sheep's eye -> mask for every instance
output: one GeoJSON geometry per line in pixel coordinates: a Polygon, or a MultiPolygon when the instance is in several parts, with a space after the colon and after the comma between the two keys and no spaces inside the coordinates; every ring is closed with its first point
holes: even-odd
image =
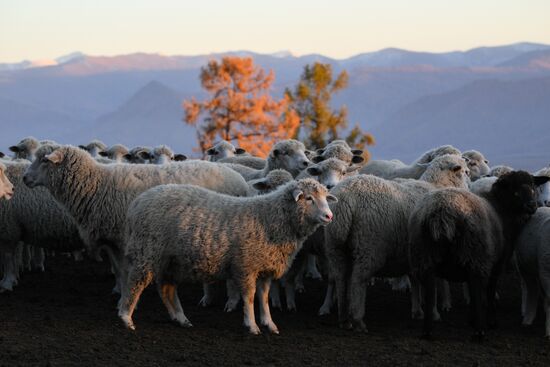
{"type": "Polygon", "coordinates": [[[41,158],[41,162],[43,163],[47,163],[49,161],[46,157],[42,157],[44,158],[41,158]]]}
{"type": "Polygon", "coordinates": [[[306,200],[310,202],[313,202],[314,200],[312,196],[308,196],[307,198],[306,196],[306,200]]]}
{"type": "Polygon", "coordinates": [[[475,162],[470,162],[469,165],[471,166],[475,166],[478,164],[475,162]]]}

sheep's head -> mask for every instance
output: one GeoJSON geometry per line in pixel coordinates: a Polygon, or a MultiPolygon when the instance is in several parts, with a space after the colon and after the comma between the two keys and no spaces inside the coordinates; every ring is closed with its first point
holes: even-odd
{"type": "Polygon", "coordinates": [[[4,199],[9,200],[13,196],[14,192],[13,190],[14,188],[13,184],[10,181],[6,175],[6,168],[4,164],[0,163],[0,199],[4,199]]]}
{"type": "Polygon", "coordinates": [[[145,147],[140,146],[132,148],[127,154],[123,155],[127,162],[135,164],[144,164],[149,162],[151,158],[151,156],[152,148],[148,147],[145,147]]]}
{"type": "Polygon", "coordinates": [[[550,181],[550,177],[544,176],[534,176],[524,171],[514,171],[501,176],[493,185],[490,192],[499,204],[512,214],[519,216],[530,215],[534,214],[537,208],[536,193],[536,188],[550,181]]]}
{"type": "Polygon", "coordinates": [[[86,145],[79,145],[79,149],[80,148],[86,151],[93,157],[97,157],[100,153],[101,152],[106,150],[107,146],[102,142],[98,140],[92,140],[91,142],[86,145]]]}
{"type": "Polygon", "coordinates": [[[286,171],[281,169],[277,169],[269,172],[266,177],[250,181],[249,184],[260,194],[265,194],[270,192],[287,183],[292,181],[293,179],[292,175],[286,171]]]}
{"type": "Polygon", "coordinates": [[[461,155],[460,151],[456,148],[450,145],[444,145],[432,149],[423,154],[421,157],[416,160],[416,163],[422,164],[429,163],[437,157],[440,156],[449,154],[450,155],[461,155]]]}
{"type": "MultiPolygon", "coordinates": [[[[550,181],[545,183],[537,186],[537,202],[538,206],[550,207],[550,181]]],[[[535,176],[541,176],[550,177],[550,167],[542,169],[535,173],[535,176]]]]}
{"type": "Polygon", "coordinates": [[[267,160],[267,165],[270,170],[277,169],[283,169],[291,173],[294,178],[303,170],[308,167],[310,162],[305,153],[305,146],[301,142],[291,139],[289,140],[284,140],[275,144],[271,150],[267,160]]]}
{"type": "Polygon", "coordinates": [[[484,176],[488,175],[490,171],[490,167],[488,165],[489,162],[480,152],[473,150],[467,151],[462,154],[462,157],[467,160],[468,167],[470,170],[470,177],[472,181],[474,181],[484,176]]]}
{"type": "Polygon", "coordinates": [[[31,161],[34,160],[36,150],[39,148],[40,144],[36,138],[32,137],[28,137],[23,139],[16,145],[9,147],[10,151],[14,152],[14,158],[19,159],[26,159],[31,161]]]}
{"type": "Polygon", "coordinates": [[[108,149],[104,151],[99,151],[99,155],[103,157],[108,158],[116,162],[122,162],[125,155],[129,153],[128,149],[126,146],[119,144],[115,144],[108,149]]]}
{"type": "Polygon", "coordinates": [[[27,169],[23,177],[23,181],[28,187],[32,188],[38,186],[46,186],[49,181],[48,166],[52,162],[46,158],[48,156],[59,149],[61,147],[57,145],[44,145],[39,148],[36,153],[36,158],[27,169]]]}
{"type": "Polygon", "coordinates": [[[241,148],[237,148],[232,144],[224,140],[222,140],[214,146],[208,149],[206,152],[210,161],[216,162],[222,159],[232,157],[236,155],[241,155],[247,152],[241,148]]]}
{"type": "Polygon", "coordinates": [[[361,166],[355,165],[350,166],[345,162],[335,158],[330,158],[310,166],[307,169],[308,174],[314,177],[319,182],[325,186],[330,190],[346,177],[351,174],[355,173],[361,166]]]}
{"type": "Polygon", "coordinates": [[[173,161],[182,161],[187,159],[186,155],[180,154],[174,154],[171,148],[165,145],[161,145],[154,148],[149,157],[151,163],[160,165],[169,163],[173,161]]]}
{"type": "Polygon", "coordinates": [[[318,149],[316,152],[317,155],[312,158],[313,163],[317,163],[331,158],[335,158],[350,164],[357,164],[362,163],[365,159],[360,155],[364,152],[361,150],[352,150],[348,145],[338,144],[333,144],[334,142],[322,149],[318,149]]]}
{"type": "Polygon", "coordinates": [[[469,177],[469,170],[466,162],[461,156],[446,154],[448,155],[437,156],[432,162],[428,164],[426,170],[420,178],[420,179],[431,183],[437,187],[454,187],[467,189],[470,180],[469,177]]]}
{"type": "Polygon", "coordinates": [[[332,221],[333,215],[329,207],[328,202],[337,202],[336,197],[329,193],[325,187],[315,180],[307,178],[290,183],[284,187],[288,191],[289,201],[294,201],[298,208],[299,217],[307,223],[314,226],[319,225],[327,225],[332,221]]]}

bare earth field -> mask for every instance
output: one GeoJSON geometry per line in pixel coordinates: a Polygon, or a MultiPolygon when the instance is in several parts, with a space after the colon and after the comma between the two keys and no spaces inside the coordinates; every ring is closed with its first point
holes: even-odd
{"type": "Polygon", "coordinates": [[[115,310],[117,298],[111,294],[113,280],[106,264],[85,261],[80,264],[59,256],[48,260],[46,273],[25,273],[14,292],[0,295],[0,366],[64,366],[77,365],[160,366],[183,365],[218,366],[257,365],[267,366],[316,365],[429,366],[436,365],[467,366],[550,366],[550,343],[543,338],[543,319],[541,311],[533,328],[521,328],[520,323],[520,295],[518,281],[513,274],[506,274],[500,283],[499,329],[490,331],[486,342],[478,345],[470,341],[471,330],[467,324],[467,309],[455,289],[455,307],[436,328],[436,340],[432,342],[420,340],[421,323],[410,321],[408,295],[392,292],[386,284],[379,284],[369,288],[366,323],[369,328],[368,335],[341,330],[337,327],[336,316],[320,317],[315,314],[322,301],[324,289],[322,283],[311,281],[306,282],[307,292],[297,296],[298,313],[274,311],[273,317],[281,332],[280,336],[264,335],[257,337],[248,335],[242,325],[242,312],[223,313],[223,303],[206,309],[196,306],[202,294],[200,285],[181,286],[179,291],[186,314],[194,325],[192,329],[183,329],[169,322],[167,313],[153,286],[147,289],[135,314],[136,332],[129,332],[122,327],[115,310]]]}

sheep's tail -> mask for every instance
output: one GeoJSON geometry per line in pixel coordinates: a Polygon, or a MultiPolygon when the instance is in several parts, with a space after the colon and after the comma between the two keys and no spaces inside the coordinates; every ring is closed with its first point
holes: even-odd
{"type": "Polygon", "coordinates": [[[425,231],[425,235],[434,242],[438,243],[443,242],[448,242],[452,241],[455,236],[457,231],[455,218],[448,215],[448,213],[443,213],[438,211],[434,211],[424,220],[423,227],[425,231]]]}

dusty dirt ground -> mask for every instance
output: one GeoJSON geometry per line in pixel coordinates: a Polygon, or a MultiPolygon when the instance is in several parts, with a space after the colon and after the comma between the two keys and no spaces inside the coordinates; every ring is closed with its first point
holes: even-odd
{"type": "Polygon", "coordinates": [[[79,263],[59,256],[48,260],[46,273],[25,273],[14,292],[0,295],[0,366],[65,366],[76,365],[161,366],[184,365],[217,366],[255,365],[272,366],[309,365],[371,365],[414,366],[418,365],[483,366],[550,366],[550,343],[543,338],[543,318],[540,311],[534,327],[525,329],[520,326],[518,282],[514,275],[505,275],[500,285],[499,329],[490,331],[486,342],[480,345],[470,341],[471,330],[467,325],[466,317],[467,309],[460,301],[458,286],[455,290],[455,308],[449,313],[443,314],[444,321],[437,324],[435,341],[429,342],[419,339],[421,323],[410,321],[408,295],[391,291],[386,284],[378,284],[369,288],[366,320],[369,334],[359,334],[338,329],[335,315],[320,317],[315,314],[322,301],[324,288],[320,282],[306,282],[307,292],[297,296],[298,313],[274,311],[273,317],[282,335],[249,336],[242,326],[242,312],[223,313],[223,303],[204,309],[197,305],[202,293],[200,285],[179,288],[183,306],[194,327],[190,329],[183,329],[169,322],[167,313],[153,286],[146,290],[134,318],[137,328],[135,332],[125,330],[117,318],[115,308],[117,297],[111,295],[113,280],[105,264],[86,261],[79,263]]]}

